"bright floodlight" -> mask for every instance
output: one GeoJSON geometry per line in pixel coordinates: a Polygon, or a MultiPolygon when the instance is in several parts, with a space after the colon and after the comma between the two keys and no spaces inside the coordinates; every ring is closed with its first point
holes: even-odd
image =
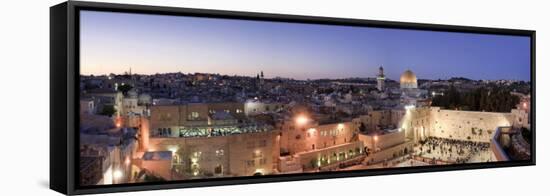
{"type": "Polygon", "coordinates": [[[114,171],[113,176],[115,179],[118,179],[122,177],[123,175],[122,171],[121,171],[117,169],[117,170],[114,171]]]}
{"type": "Polygon", "coordinates": [[[168,150],[172,152],[174,155],[178,150],[178,146],[171,146],[167,148],[169,149],[168,150]]]}
{"type": "Polygon", "coordinates": [[[305,125],[309,120],[306,116],[300,115],[301,116],[297,116],[295,120],[296,124],[301,125],[305,125]]]}
{"type": "Polygon", "coordinates": [[[406,105],[405,108],[406,110],[410,110],[415,108],[415,106],[413,105],[406,105]]]}
{"type": "Polygon", "coordinates": [[[122,125],[120,116],[119,118],[118,116],[115,120],[115,126],[118,128],[120,128],[122,125]]]}

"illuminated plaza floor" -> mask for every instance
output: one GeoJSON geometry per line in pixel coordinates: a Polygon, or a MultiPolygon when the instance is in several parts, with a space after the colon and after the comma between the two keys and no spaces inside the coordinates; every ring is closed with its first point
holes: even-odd
{"type": "MultiPolygon", "coordinates": [[[[452,153],[447,150],[442,150],[437,147],[430,152],[424,147],[421,152],[419,145],[415,149],[415,154],[425,158],[441,160],[451,162],[456,162],[457,159],[463,160],[467,163],[490,162],[495,160],[494,156],[490,149],[480,150],[476,152],[474,150],[467,148],[463,148],[464,152],[465,153],[459,154],[457,148],[453,146],[452,149],[452,153]]],[[[444,144],[444,149],[451,147],[444,144]]]]}

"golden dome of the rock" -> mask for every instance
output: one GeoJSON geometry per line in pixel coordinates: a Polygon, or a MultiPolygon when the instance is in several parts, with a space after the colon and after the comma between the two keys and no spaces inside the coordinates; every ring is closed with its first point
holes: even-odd
{"type": "Polygon", "coordinates": [[[401,88],[417,88],[417,78],[415,74],[410,70],[407,70],[401,75],[400,80],[400,84],[401,88]]]}

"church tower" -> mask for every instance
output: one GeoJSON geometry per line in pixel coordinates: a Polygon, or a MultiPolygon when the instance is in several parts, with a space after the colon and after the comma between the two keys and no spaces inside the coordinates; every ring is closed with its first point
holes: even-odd
{"type": "Polygon", "coordinates": [[[379,67],[379,74],[377,76],[377,88],[379,91],[383,91],[384,89],[384,85],[385,77],[383,67],[379,67]]]}

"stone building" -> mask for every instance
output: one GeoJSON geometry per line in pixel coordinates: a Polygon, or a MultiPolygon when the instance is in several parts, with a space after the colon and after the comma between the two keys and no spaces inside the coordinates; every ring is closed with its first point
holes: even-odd
{"type": "MultiPolygon", "coordinates": [[[[240,103],[191,103],[193,104],[173,105],[156,105],[151,107],[151,123],[150,123],[152,135],[179,136],[204,136],[219,132],[222,133],[230,133],[236,131],[244,131],[241,129],[236,127],[237,124],[245,126],[244,104],[240,103]]],[[[250,124],[246,129],[255,129],[256,127],[250,124]]]]}
{"type": "Polygon", "coordinates": [[[149,149],[153,151],[173,151],[173,156],[171,168],[179,175],[186,179],[191,178],[217,177],[228,176],[242,176],[263,175],[273,173],[274,163],[274,157],[278,156],[279,152],[275,140],[278,134],[275,130],[266,132],[235,134],[222,136],[204,137],[152,137],[149,141],[149,149]]]}

